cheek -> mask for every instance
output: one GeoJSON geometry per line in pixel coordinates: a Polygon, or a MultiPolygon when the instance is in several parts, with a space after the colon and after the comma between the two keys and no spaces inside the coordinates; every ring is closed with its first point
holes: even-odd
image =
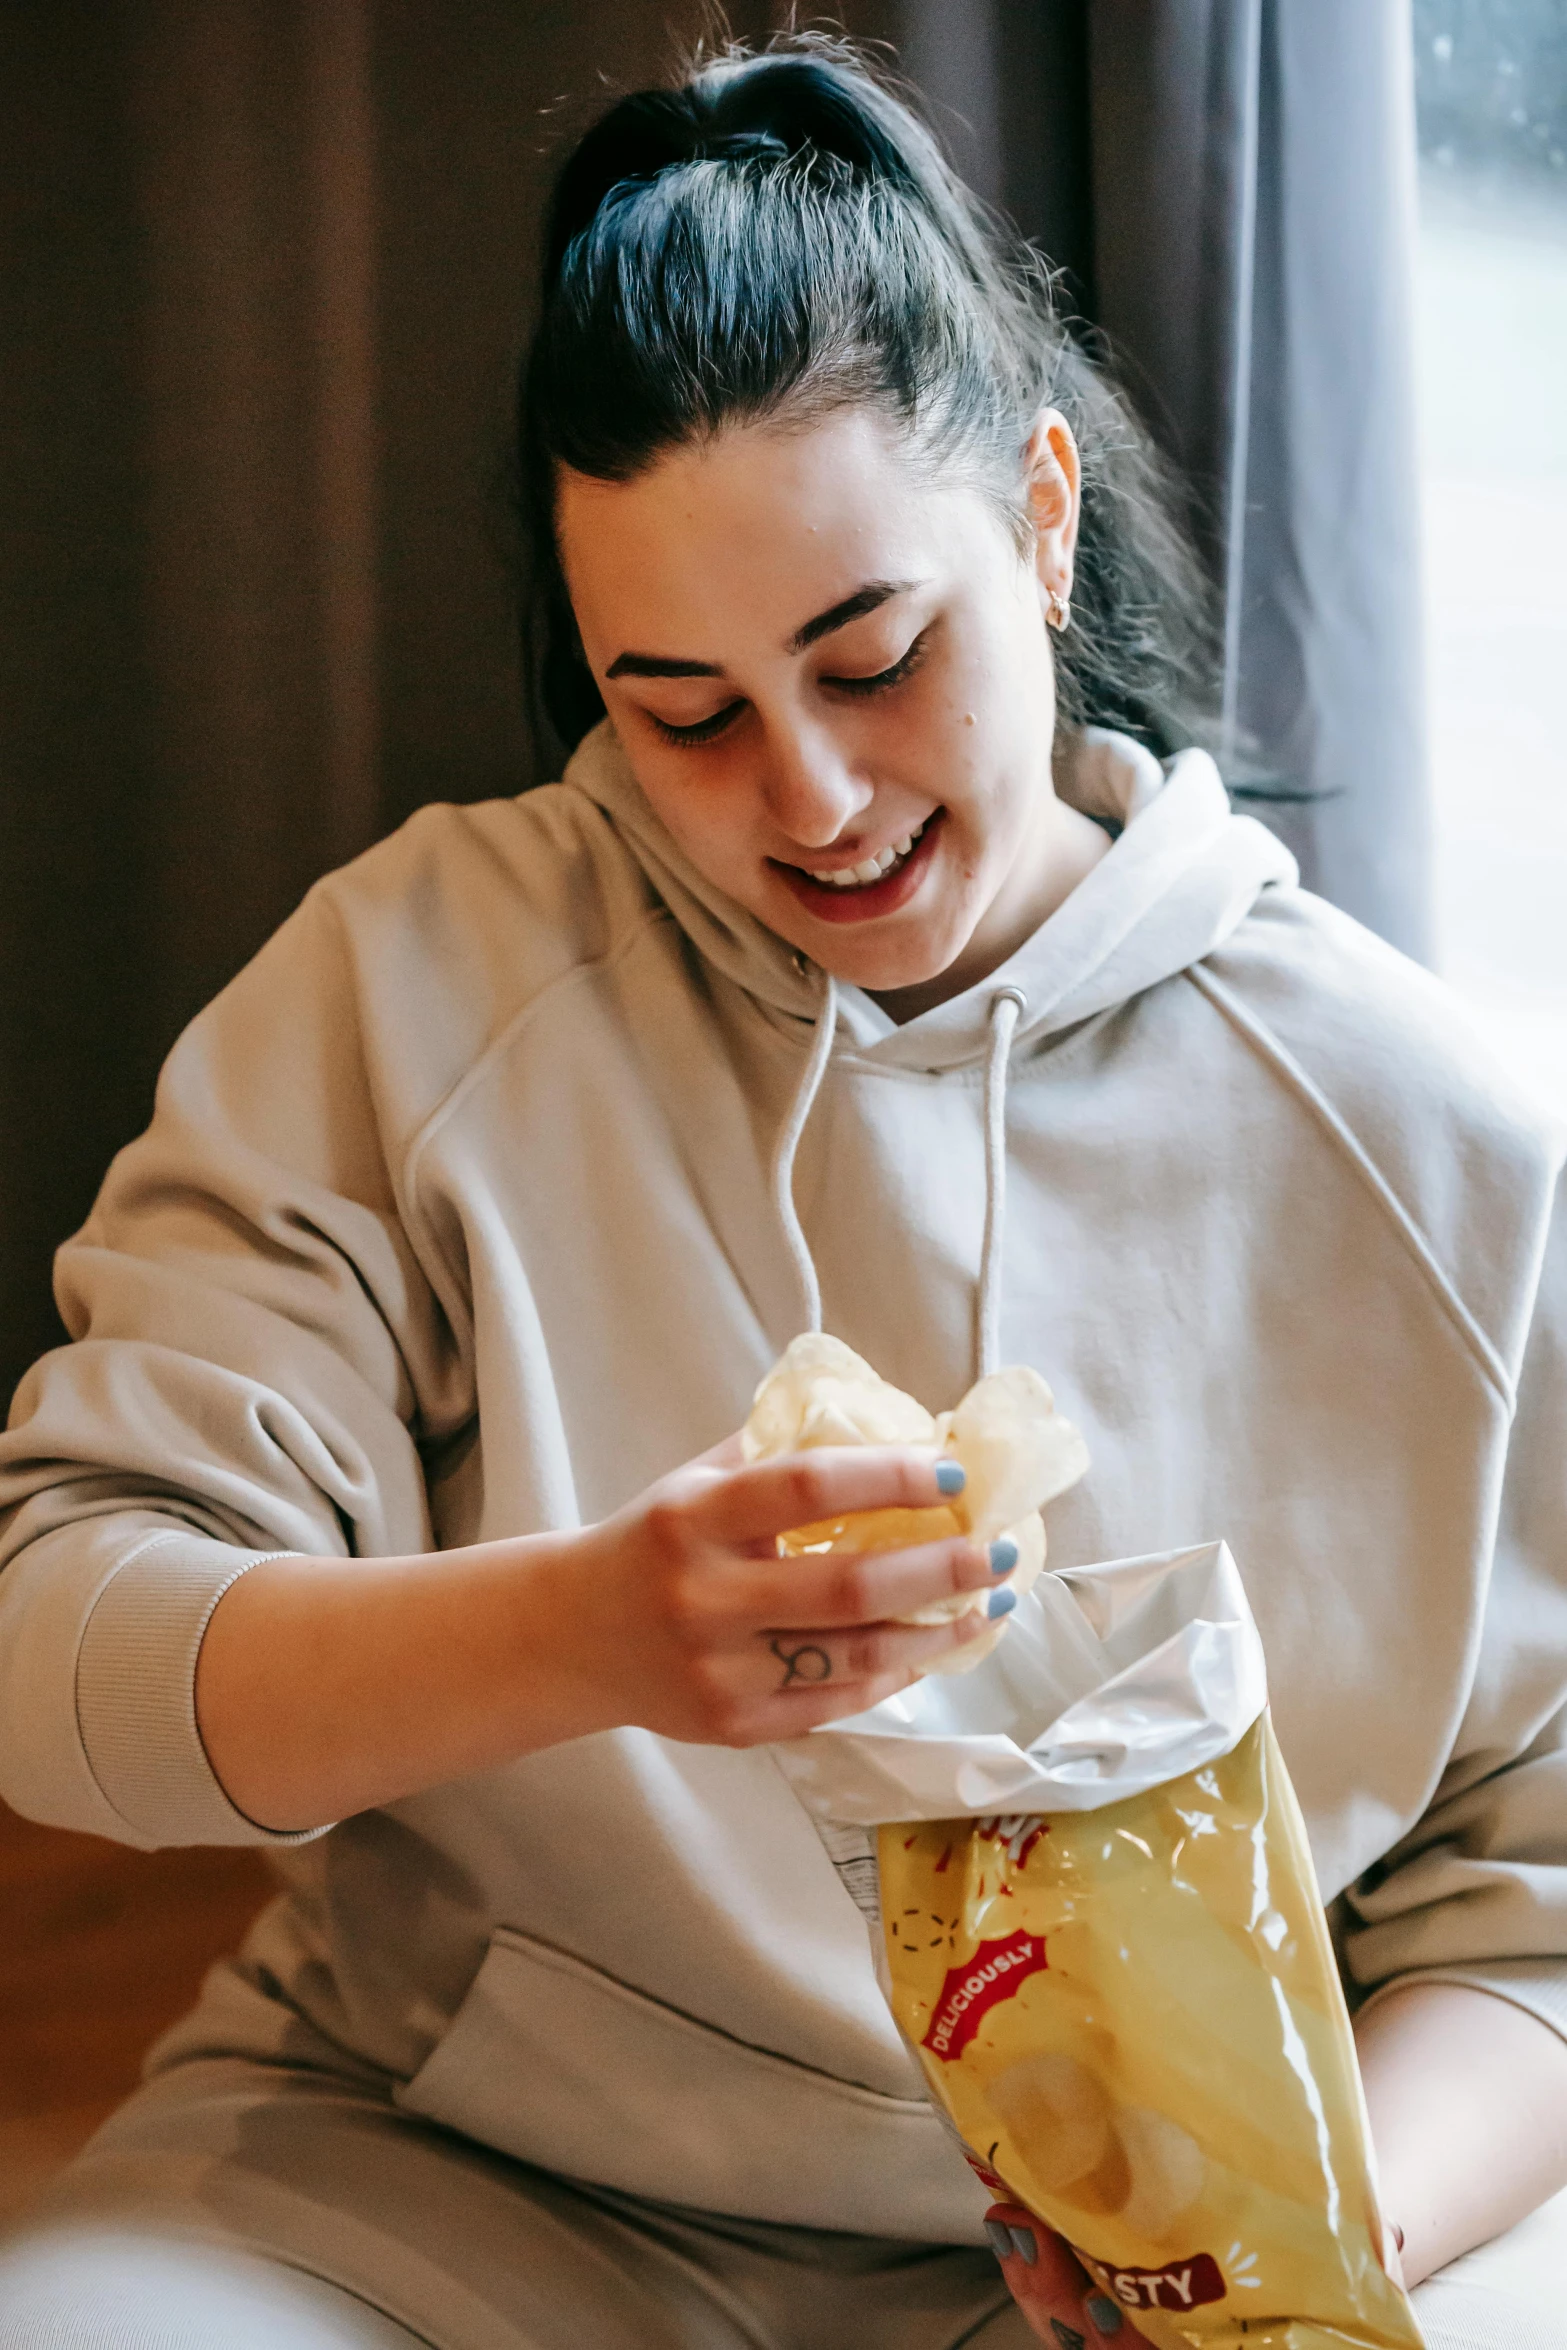
{"type": "Polygon", "coordinates": [[[1021,585],[1011,584],[985,601],[981,624],[953,648],[952,681],[961,709],[974,711],[977,733],[997,744],[1022,739],[1037,740],[1042,723],[1047,725],[1053,708],[1053,669],[1049,641],[1030,580],[1021,585]]]}
{"type": "Polygon", "coordinates": [[[721,758],[713,745],[695,753],[646,751],[630,759],[636,779],[655,814],[693,863],[711,880],[724,884],[745,866],[755,830],[751,809],[753,796],[739,758],[721,758]]]}
{"type": "Polygon", "coordinates": [[[958,781],[953,788],[989,831],[1009,839],[1025,829],[1041,783],[1048,781],[1054,728],[1053,676],[1048,651],[1029,647],[1025,629],[1018,629],[1019,643],[990,644],[972,665],[955,702],[941,749],[958,781]]]}

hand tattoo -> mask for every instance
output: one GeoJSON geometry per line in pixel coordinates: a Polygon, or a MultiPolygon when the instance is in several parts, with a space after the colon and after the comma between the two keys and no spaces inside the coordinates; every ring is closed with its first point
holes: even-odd
{"type": "Polygon", "coordinates": [[[832,1661],[829,1652],[819,1645],[804,1643],[791,1650],[786,1650],[776,1635],[769,1643],[771,1652],[785,1668],[779,1689],[785,1689],[797,1682],[812,1684],[825,1683],[832,1675],[832,1661]]]}

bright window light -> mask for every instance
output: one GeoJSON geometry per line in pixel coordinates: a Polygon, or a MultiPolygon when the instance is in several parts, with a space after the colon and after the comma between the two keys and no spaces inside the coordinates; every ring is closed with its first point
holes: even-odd
{"type": "Polygon", "coordinates": [[[1567,1115],[1567,0],[1415,0],[1421,170],[1417,327],[1426,552],[1439,963],[1502,1058],[1524,1082],[1567,1115]]]}

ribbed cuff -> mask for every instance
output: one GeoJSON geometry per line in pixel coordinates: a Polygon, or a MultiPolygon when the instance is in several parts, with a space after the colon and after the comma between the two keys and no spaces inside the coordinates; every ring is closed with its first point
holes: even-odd
{"type": "Polygon", "coordinates": [[[1381,1984],[1357,2009],[1357,2018],[1397,1991],[1415,1984],[1437,1983],[1452,1984],[1484,1991],[1526,2010],[1567,2040],[1567,1959],[1536,1956],[1422,1967],[1381,1984]]]}
{"type": "Polygon", "coordinates": [[[282,1845],[309,1842],[327,1829],[279,1833],[252,1822],[231,1803],[210,1765],[197,1726],[193,1688],[197,1658],[207,1623],[225,1592],[250,1568],[283,1552],[249,1553],[197,1535],[170,1533],[155,1535],[132,1550],[104,1588],[86,1624],[76,1662],[76,1700],[79,1731],[90,1768],[106,1799],[139,1838],[154,1845],[282,1845]]]}

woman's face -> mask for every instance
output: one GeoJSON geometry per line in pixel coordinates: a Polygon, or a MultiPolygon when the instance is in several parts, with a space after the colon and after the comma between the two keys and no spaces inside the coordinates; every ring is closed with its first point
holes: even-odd
{"type": "Polygon", "coordinates": [[[895,991],[994,967],[1044,916],[1064,811],[1050,783],[1055,689],[1045,616],[1048,591],[1069,591],[1077,508],[1077,457],[1067,426],[1053,413],[1041,419],[1025,459],[1039,546],[1027,562],[993,507],[975,490],[925,478],[877,414],[849,408],[805,428],[733,427],[705,446],[674,450],[626,484],[563,473],[557,510],[562,559],[587,658],[638,783],[689,859],[707,878],[822,967],[871,991],[895,991]]]}

